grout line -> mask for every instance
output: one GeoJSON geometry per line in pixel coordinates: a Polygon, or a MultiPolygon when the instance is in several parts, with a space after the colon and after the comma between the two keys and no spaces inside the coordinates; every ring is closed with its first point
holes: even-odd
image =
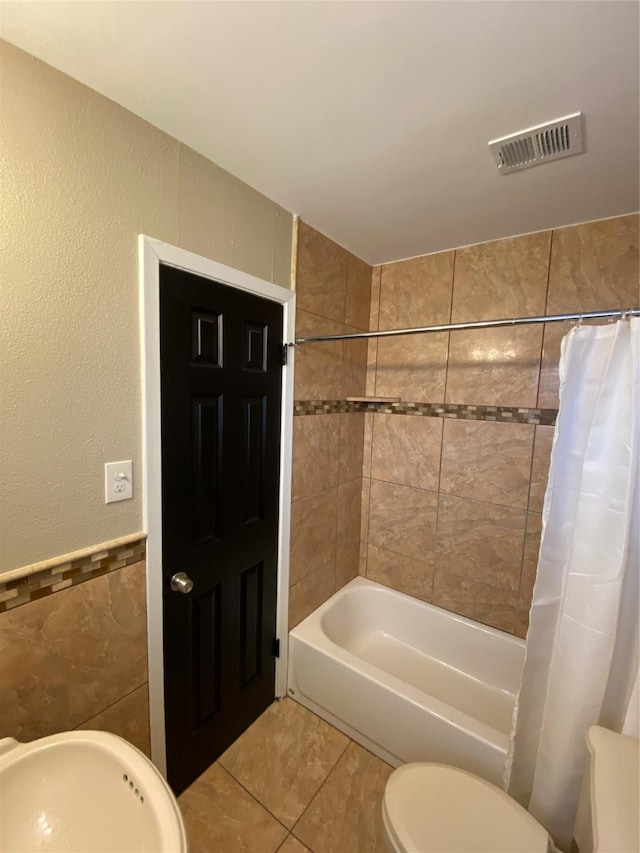
{"type": "MultiPolygon", "coordinates": [[[[244,790],[254,801],[286,830],[287,834],[290,834],[291,830],[263,803],[229,770],[217,759],[213,764],[218,764],[220,768],[244,790]]],[[[283,844],[286,839],[286,835],[282,842],[283,844]]]]}
{"type": "Polygon", "coordinates": [[[148,679],[145,679],[142,683],[138,685],[130,691],[119,698],[112,703],[101,710],[93,714],[89,717],[75,726],[74,730],[92,720],[93,718],[102,714],[109,710],[122,701],[130,696],[142,687],[148,684],[148,679]]]}
{"type": "MultiPolygon", "coordinates": [[[[345,735],[347,738],[347,743],[329,772],[309,801],[296,821],[290,831],[293,835],[297,826],[327,783],[330,777],[332,776],[341,760],[349,747],[353,743],[352,739],[345,735]]],[[[297,840],[304,844],[297,836],[295,836],[297,840]]]]}
{"type": "Polygon", "coordinates": [[[443,493],[441,487],[442,463],[444,451],[444,434],[446,425],[443,418],[441,438],[437,496],[436,509],[436,518],[434,534],[433,551],[432,565],[433,565],[430,599],[432,602],[435,588],[435,579],[438,566],[437,556],[438,534],[438,528],[440,516],[440,497],[443,493]]]}

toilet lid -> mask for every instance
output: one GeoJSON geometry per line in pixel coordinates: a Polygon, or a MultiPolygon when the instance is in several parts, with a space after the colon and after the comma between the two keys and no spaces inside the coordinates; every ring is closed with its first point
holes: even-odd
{"type": "Polygon", "coordinates": [[[383,814],[385,826],[396,849],[410,853],[502,853],[547,853],[549,838],[547,832],[525,809],[492,784],[465,771],[445,765],[426,763],[415,763],[406,765],[394,771],[387,783],[383,803],[383,814]]]}

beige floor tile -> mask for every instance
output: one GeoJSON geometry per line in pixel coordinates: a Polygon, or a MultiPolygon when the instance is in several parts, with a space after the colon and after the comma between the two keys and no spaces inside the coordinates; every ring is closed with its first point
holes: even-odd
{"type": "Polygon", "coordinates": [[[381,806],[385,785],[392,771],[391,767],[358,745],[352,742],[319,792],[293,830],[296,837],[316,853],[384,853],[385,848],[382,833],[381,806]]]}
{"type": "Polygon", "coordinates": [[[311,851],[292,835],[289,835],[278,851],[278,853],[311,853],[311,851]]]}
{"type": "Polygon", "coordinates": [[[220,758],[220,763],[261,803],[286,826],[291,828],[318,790],[342,754],[349,741],[347,737],[294,701],[288,698],[272,705],[220,758]]]}
{"type": "Polygon", "coordinates": [[[279,823],[258,803],[216,762],[179,797],[179,804],[184,817],[189,843],[190,853],[213,853],[219,851],[226,853],[273,853],[277,850],[287,834],[287,830],[279,823]]]}

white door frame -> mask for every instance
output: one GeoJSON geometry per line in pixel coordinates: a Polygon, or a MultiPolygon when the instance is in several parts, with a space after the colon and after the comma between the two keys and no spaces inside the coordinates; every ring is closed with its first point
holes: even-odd
{"type": "MultiPolygon", "coordinates": [[[[293,342],[295,331],[295,292],[149,237],[139,235],[139,291],[141,354],[143,442],[142,449],[143,525],[147,535],[146,556],[146,574],[151,756],[155,764],[166,777],[166,760],[163,655],[161,453],[159,285],[159,264],[176,267],[279,303],[283,308],[283,342],[293,342]]],[[[277,697],[282,698],[286,692],[288,645],[288,600],[293,408],[293,348],[289,348],[288,363],[282,372],[282,391],[279,500],[276,631],[280,642],[280,657],[276,659],[275,688],[277,697]]]]}

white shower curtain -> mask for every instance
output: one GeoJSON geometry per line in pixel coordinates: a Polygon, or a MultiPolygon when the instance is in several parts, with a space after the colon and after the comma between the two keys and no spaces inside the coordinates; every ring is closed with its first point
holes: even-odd
{"type": "Polygon", "coordinates": [[[639,447],[640,435],[640,319],[604,326],[576,327],[564,338],[560,366],[560,403],[543,514],[543,532],[527,642],[526,659],[505,770],[505,788],[546,827],[561,850],[569,848],[587,753],[584,736],[591,725],[600,724],[638,737],[638,607],[640,547],[639,447]]]}

